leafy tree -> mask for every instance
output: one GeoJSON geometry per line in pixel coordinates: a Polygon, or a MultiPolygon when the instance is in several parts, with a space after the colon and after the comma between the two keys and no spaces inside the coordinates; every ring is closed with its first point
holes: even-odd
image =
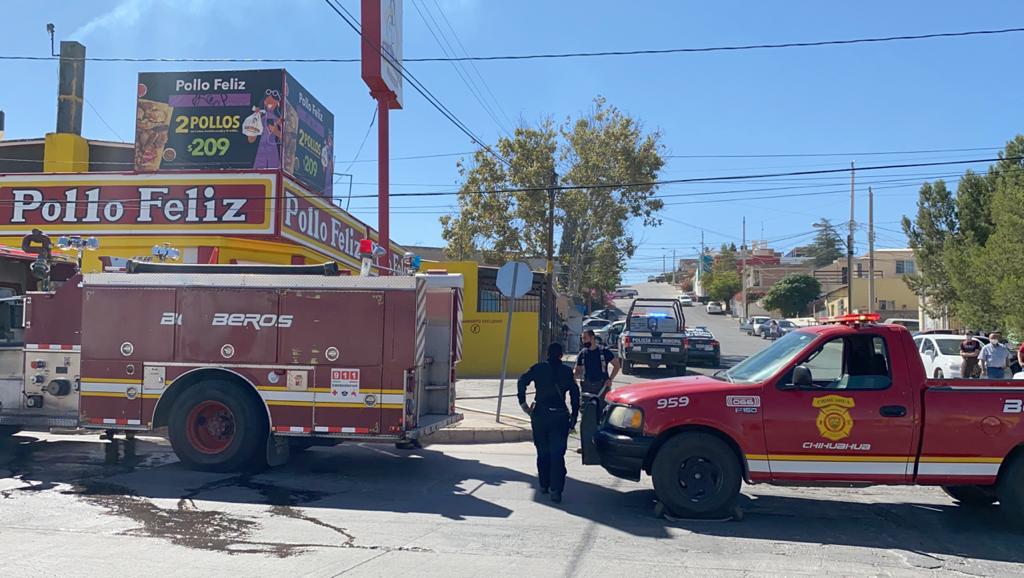
{"type": "Polygon", "coordinates": [[[917,214],[913,221],[904,215],[901,225],[908,238],[908,245],[914,250],[918,274],[904,277],[907,284],[916,294],[926,298],[926,309],[935,314],[947,308],[956,309],[957,293],[951,283],[944,258],[947,245],[952,242],[959,230],[956,202],[943,181],[938,179],[934,184],[926,182],[920,187],[917,214]]]}
{"type": "Polygon", "coordinates": [[[822,218],[813,226],[817,229],[817,233],[813,242],[810,246],[808,252],[812,259],[813,264],[815,268],[826,266],[843,256],[842,244],[842,240],[831,221],[826,218],[822,218]]]}
{"type": "Polygon", "coordinates": [[[728,306],[730,300],[742,290],[741,280],[738,272],[734,270],[728,271],[720,271],[714,275],[712,280],[706,288],[708,296],[711,300],[721,302],[728,306]]]}
{"type": "MultiPolygon", "coordinates": [[[[982,328],[1000,327],[1017,334],[1024,333],[1024,284],[1021,280],[1024,276],[1024,261],[1018,256],[1024,244],[1024,162],[1018,159],[1024,155],[1024,136],[1018,135],[1001,154],[1002,159],[990,168],[989,175],[994,185],[991,200],[992,231],[983,248],[971,254],[972,271],[976,276],[975,289],[991,289],[991,301],[987,303],[992,319],[978,319],[979,323],[987,320],[991,325],[974,325],[982,328]]],[[[967,300],[970,296],[965,294],[962,299],[967,300]]]]}
{"type": "Polygon", "coordinates": [[[763,299],[763,305],[770,310],[780,310],[785,317],[795,317],[805,310],[809,304],[819,297],[821,293],[821,287],[819,281],[812,276],[803,274],[790,274],[773,285],[763,299]]]}
{"type": "Polygon", "coordinates": [[[622,185],[655,181],[663,163],[660,131],[647,132],[640,123],[598,97],[590,113],[557,126],[549,119],[534,127],[520,126],[511,138],[500,138],[493,149],[510,161],[509,168],[482,149],[476,152],[471,165],[458,165],[463,182],[458,200],[460,212],[440,218],[449,257],[466,260],[481,252],[486,262],[497,264],[513,258],[544,255],[546,244],[549,195],[545,190],[515,191],[511,189],[550,187],[555,170],[562,175],[558,185],[579,188],[559,189],[556,194],[556,253],[564,271],[563,288],[571,294],[581,295],[591,289],[610,291],[618,285],[627,260],[637,248],[628,226],[633,219],[646,226],[661,225],[657,213],[664,204],[654,196],[657,186],[645,184],[622,185]]]}

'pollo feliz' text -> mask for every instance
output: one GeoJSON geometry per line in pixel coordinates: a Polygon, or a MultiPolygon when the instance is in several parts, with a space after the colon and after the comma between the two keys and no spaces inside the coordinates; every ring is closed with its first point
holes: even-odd
{"type": "Polygon", "coordinates": [[[167,197],[172,191],[167,187],[138,187],[138,199],[103,200],[100,187],[85,189],[73,188],[65,190],[61,199],[45,199],[42,190],[28,188],[12,189],[12,223],[60,222],[65,223],[115,223],[123,220],[133,223],[171,222],[196,223],[246,223],[245,205],[248,199],[230,198],[218,198],[214,186],[188,188],[171,198],[167,197]]]}

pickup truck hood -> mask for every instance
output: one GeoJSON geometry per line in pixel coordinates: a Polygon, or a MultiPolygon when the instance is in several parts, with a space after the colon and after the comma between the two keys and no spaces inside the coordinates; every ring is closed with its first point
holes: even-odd
{"type": "Polygon", "coordinates": [[[696,376],[676,377],[629,385],[616,388],[606,396],[606,401],[613,403],[640,405],[645,401],[672,396],[692,395],[710,392],[749,391],[751,386],[747,384],[733,384],[702,375],[696,376]]]}

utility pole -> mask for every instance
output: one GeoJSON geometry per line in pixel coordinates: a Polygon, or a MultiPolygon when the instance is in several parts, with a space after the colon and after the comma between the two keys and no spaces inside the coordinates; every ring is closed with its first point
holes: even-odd
{"type": "Polygon", "coordinates": [[[673,249],[673,257],[672,261],[673,265],[673,270],[672,281],[673,285],[677,285],[677,272],[679,268],[677,259],[676,258],[676,251],[677,250],[673,249]]]}
{"type": "Polygon", "coordinates": [[[744,215],[742,223],[741,260],[741,281],[742,319],[746,319],[748,315],[747,290],[746,287],[746,271],[747,255],[746,224],[745,217],[744,215]]]}
{"type": "MultiPolygon", "coordinates": [[[[556,306],[555,292],[554,265],[553,259],[554,253],[554,232],[555,210],[555,198],[558,175],[552,166],[548,194],[548,210],[547,221],[545,295],[546,309],[547,343],[553,342],[556,333],[555,326],[556,314],[555,310],[556,306]]],[[[546,347],[542,342],[541,347],[546,347]]]]}
{"type": "Polygon", "coordinates": [[[874,250],[874,241],[873,204],[873,192],[871,187],[869,187],[868,194],[868,244],[869,266],[868,295],[868,312],[872,314],[875,310],[875,273],[874,250]]]}
{"type": "Polygon", "coordinates": [[[663,259],[662,257],[663,265],[663,269],[662,278],[663,276],[663,279],[667,272],[666,265],[666,254],[663,253],[663,259]]]}
{"type": "Polygon", "coordinates": [[[850,200],[850,216],[849,229],[847,241],[847,304],[846,313],[853,313],[853,264],[855,227],[854,214],[855,169],[853,160],[851,162],[851,177],[850,200]]]}

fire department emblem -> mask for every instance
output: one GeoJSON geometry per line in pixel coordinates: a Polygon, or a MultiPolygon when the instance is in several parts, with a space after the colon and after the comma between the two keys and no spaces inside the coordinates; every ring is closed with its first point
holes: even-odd
{"type": "Polygon", "coordinates": [[[853,426],[854,422],[849,413],[849,409],[853,408],[855,404],[852,398],[835,395],[829,395],[813,399],[812,406],[820,409],[816,422],[821,436],[832,441],[838,441],[849,436],[853,426]]]}

